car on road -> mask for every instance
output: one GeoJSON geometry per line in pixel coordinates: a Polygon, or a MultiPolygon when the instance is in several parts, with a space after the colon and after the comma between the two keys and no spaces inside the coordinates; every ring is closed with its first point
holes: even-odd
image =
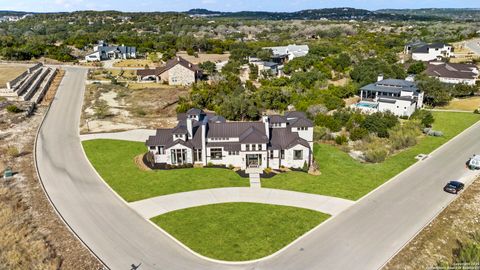
{"type": "Polygon", "coordinates": [[[464,184],[458,181],[451,181],[447,183],[444,188],[444,191],[449,193],[456,194],[461,191],[464,187],[464,184]]]}
{"type": "Polygon", "coordinates": [[[473,157],[469,159],[468,163],[467,164],[468,168],[472,170],[479,170],[480,168],[480,155],[473,155],[473,157]]]}

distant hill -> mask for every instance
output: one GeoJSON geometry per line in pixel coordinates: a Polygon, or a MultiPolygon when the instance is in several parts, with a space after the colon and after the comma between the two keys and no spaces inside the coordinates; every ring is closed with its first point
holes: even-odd
{"type": "Polygon", "coordinates": [[[385,9],[377,10],[377,12],[382,13],[394,15],[420,16],[435,17],[439,17],[447,19],[456,20],[465,20],[480,21],[480,8],[425,8],[421,9],[385,9]]]}
{"type": "Polygon", "coordinates": [[[230,18],[253,19],[286,20],[292,20],[296,19],[303,20],[316,20],[320,19],[341,20],[373,20],[377,19],[390,20],[423,20],[442,19],[435,16],[412,15],[407,14],[371,11],[363,9],[359,9],[344,7],[346,8],[336,8],[314,9],[304,10],[293,12],[276,12],[254,11],[225,12],[217,11],[213,11],[205,9],[192,9],[186,12],[189,15],[203,17],[221,17],[230,18]]]}
{"type": "Polygon", "coordinates": [[[0,17],[3,16],[22,16],[26,14],[33,14],[33,12],[14,11],[6,10],[0,10],[0,17]]]}

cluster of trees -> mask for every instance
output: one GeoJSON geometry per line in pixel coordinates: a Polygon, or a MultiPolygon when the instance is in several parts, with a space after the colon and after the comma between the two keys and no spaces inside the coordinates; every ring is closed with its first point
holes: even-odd
{"type": "Polygon", "coordinates": [[[479,91],[479,85],[472,85],[460,84],[454,85],[440,82],[438,79],[426,76],[422,74],[416,77],[417,84],[419,89],[425,93],[424,102],[432,106],[439,106],[446,105],[451,99],[456,97],[460,98],[474,95],[475,93],[479,91]]]}
{"type": "Polygon", "coordinates": [[[388,112],[378,112],[370,115],[366,115],[357,110],[349,109],[336,110],[332,115],[328,114],[317,114],[314,119],[316,125],[328,128],[331,132],[338,132],[342,130],[347,131],[351,140],[355,141],[363,138],[371,134],[384,138],[389,136],[389,130],[399,123],[398,117],[388,112]]]}
{"type": "Polygon", "coordinates": [[[361,86],[377,81],[377,77],[381,74],[386,78],[392,78],[403,79],[406,77],[406,73],[404,69],[401,65],[395,64],[396,60],[394,59],[388,62],[388,60],[376,58],[369,58],[361,61],[353,66],[353,70],[351,71],[350,75],[353,81],[357,83],[361,86]]]}
{"type": "Polygon", "coordinates": [[[355,148],[363,152],[366,161],[375,163],[383,161],[388,155],[405,148],[410,147],[416,144],[421,133],[422,128],[431,126],[434,120],[433,115],[428,111],[419,110],[408,120],[400,122],[397,117],[389,112],[379,112],[368,115],[363,114],[357,110],[347,109],[339,109],[332,114],[320,113],[314,117],[317,126],[314,131],[314,136],[315,140],[333,138],[337,144],[345,144],[348,140],[360,142],[356,144],[355,148]],[[329,137],[330,132],[336,133],[333,137],[329,137]]]}

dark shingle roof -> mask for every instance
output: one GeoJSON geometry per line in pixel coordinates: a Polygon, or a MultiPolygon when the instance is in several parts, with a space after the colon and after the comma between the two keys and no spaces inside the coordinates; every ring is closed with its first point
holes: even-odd
{"type": "Polygon", "coordinates": [[[417,93],[419,92],[419,90],[414,82],[406,81],[407,80],[393,79],[386,79],[381,81],[369,84],[360,88],[362,90],[367,91],[384,92],[389,93],[393,93],[397,94],[403,91],[417,93]]]}
{"type": "Polygon", "coordinates": [[[425,72],[428,76],[439,77],[451,78],[464,79],[474,79],[478,77],[478,73],[475,73],[472,71],[478,68],[472,64],[460,64],[450,63],[434,64],[430,63],[427,68],[425,72]]]}
{"type": "Polygon", "coordinates": [[[145,76],[155,75],[157,76],[161,75],[161,74],[179,64],[188,69],[194,72],[198,72],[202,70],[198,67],[198,66],[191,63],[181,57],[175,57],[175,58],[168,60],[164,66],[158,67],[154,69],[149,69],[137,70],[137,75],[144,77],[145,76]]]}
{"type": "Polygon", "coordinates": [[[209,125],[209,129],[207,135],[208,138],[221,138],[240,137],[248,128],[253,127],[257,129],[265,134],[265,127],[264,123],[260,122],[230,122],[220,123],[210,122],[209,125]]]}
{"type": "Polygon", "coordinates": [[[313,127],[313,122],[308,119],[304,118],[296,118],[298,119],[294,119],[290,121],[289,122],[290,126],[293,127],[313,127]]]}
{"type": "Polygon", "coordinates": [[[277,150],[288,149],[296,145],[300,144],[304,146],[309,148],[310,147],[307,141],[299,137],[298,133],[294,132],[292,132],[290,128],[273,128],[275,129],[271,129],[271,136],[269,148],[277,150]]]}
{"type": "Polygon", "coordinates": [[[298,111],[287,111],[289,112],[285,112],[285,117],[288,118],[307,118],[305,114],[305,113],[298,111]]]}
{"type": "Polygon", "coordinates": [[[270,123],[286,123],[287,121],[286,117],[281,115],[272,115],[268,117],[270,118],[269,119],[270,123]]]}
{"type": "Polygon", "coordinates": [[[412,52],[415,53],[428,53],[429,49],[429,48],[440,49],[444,47],[445,46],[450,46],[449,44],[441,43],[434,43],[430,44],[427,44],[414,49],[412,52]]]}
{"type": "Polygon", "coordinates": [[[156,134],[155,136],[149,136],[149,137],[146,142],[147,147],[148,146],[159,146],[163,145],[164,146],[169,144],[173,141],[172,134],[172,129],[157,129],[156,134]]]}
{"type": "Polygon", "coordinates": [[[209,148],[216,147],[220,147],[224,148],[225,151],[240,151],[241,149],[241,144],[237,142],[210,142],[205,145],[209,148]]]}
{"type": "Polygon", "coordinates": [[[172,130],[172,134],[187,134],[188,132],[187,127],[180,124],[179,124],[174,128],[172,130]]]}
{"type": "Polygon", "coordinates": [[[268,138],[264,130],[263,132],[252,126],[245,130],[239,137],[240,144],[241,143],[268,143],[268,138]]]}
{"type": "Polygon", "coordinates": [[[196,108],[192,108],[190,109],[185,113],[188,115],[199,115],[204,113],[203,110],[196,108]]]}

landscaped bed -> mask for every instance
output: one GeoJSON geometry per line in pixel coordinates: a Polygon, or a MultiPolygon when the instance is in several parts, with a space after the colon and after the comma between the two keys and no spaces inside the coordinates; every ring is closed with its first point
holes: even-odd
{"type": "Polygon", "coordinates": [[[270,179],[262,179],[262,187],[283,189],[334,196],[353,200],[357,200],[405,169],[416,162],[415,157],[421,153],[428,154],[476,122],[480,120],[480,115],[471,113],[441,112],[433,112],[435,120],[433,128],[444,132],[444,137],[425,137],[416,145],[386,159],[384,162],[375,164],[361,163],[351,158],[348,154],[333,146],[322,144],[315,144],[314,151],[314,156],[320,167],[321,175],[315,176],[299,172],[291,172],[279,175],[270,179]]]}
{"type": "Polygon", "coordinates": [[[257,259],[272,254],[293,241],[303,234],[329,218],[329,215],[311,210],[292,207],[252,203],[226,203],[196,207],[175,211],[152,218],[152,221],[183,243],[198,253],[211,258],[230,261],[241,261],[257,259]]]}
{"type": "Polygon", "coordinates": [[[121,197],[130,202],[157,196],[181,192],[203,189],[226,187],[238,187],[249,186],[249,180],[241,177],[231,170],[210,168],[196,168],[167,170],[147,171],[139,169],[134,161],[135,157],[146,152],[145,143],[125,141],[100,139],[82,142],[83,146],[88,157],[93,166],[102,177],[121,197]]]}

